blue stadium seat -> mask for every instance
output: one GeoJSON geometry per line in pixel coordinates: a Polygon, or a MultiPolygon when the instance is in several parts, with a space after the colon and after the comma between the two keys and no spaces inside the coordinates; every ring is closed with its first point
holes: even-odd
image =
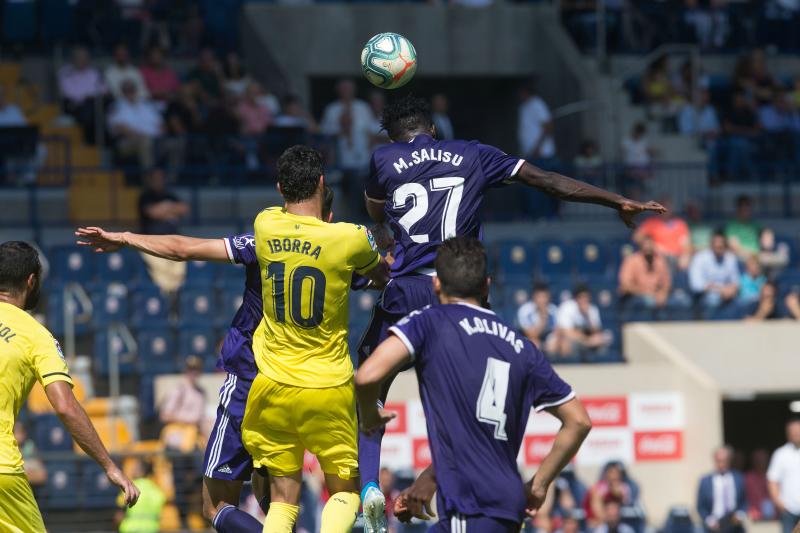
{"type": "Polygon", "coordinates": [[[243,290],[241,286],[238,287],[224,286],[223,287],[220,293],[220,309],[222,310],[220,314],[220,320],[225,317],[225,326],[229,323],[231,319],[238,310],[242,304],[243,298],[243,290]]]}
{"type": "Polygon", "coordinates": [[[77,509],[81,500],[81,488],[77,466],[75,461],[54,461],[52,462],[45,462],[45,467],[48,473],[46,485],[44,491],[44,508],[55,510],[77,509]]]}
{"type": "MultiPolygon", "coordinates": [[[[65,304],[64,286],[57,282],[49,286],[47,292],[47,326],[54,335],[59,336],[64,334],[64,326],[65,304]]],[[[70,304],[76,315],[82,315],[88,312],[89,308],[80,300],[72,296],[70,304]]],[[[88,333],[92,324],[91,321],[75,322],[75,333],[80,334],[88,333]]]]}
{"type": "Polygon", "coordinates": [[[800,291],[800,269],[787,269],[780,274],[777,280],[779,291],[784,297],[789,292],[795,292],[800,291]]]}
{"type": "Polygon", "coordinates": [[[609,241],[607,246],[609,267],[613,273],[617,273],[621,264],[625,257],[636,251],[636,247],[630,238],[623,238],[619,239],[613,239],[609,241]]]}
{"type": "Polygon", "coordinates": [[[218,270],[219,272],[219,283],[224,289],[233,288],[241,289],[245,281],[246,271],[245,267],[241,265],[233,265],[228,264],[219,266],[218,270]]]}
{"type": "Polygon", "coordinates": [[[168,304],[166,300],[162,295],[157,287],[152,286],[138,289],[134,292],[132,301],[133,305],[131,315],[131,321],[134,327],[163,326],[168,322],[168,304]]]}
{"type": "Polygon", "coordinates": [[[211,372],[215,370],[217,359],[217,347],[220,337],[216,330],[208,328],[197,328],[185,329],[181,328],[179,332],[178,353],[180,361],[191,355],[197,356],[203,360],[204,370],[211,372]]]}
{"type": "Polygon", "coordinates": [[[83,460],[81,466],[81,476],[83,491],[83,506],[87,508],[94,509],[112,508],[116,507],[116,502],[117,498],[120,493],[118,488],[109,481],[103,469],[96,462],[89,460],[83,460]]]}
{"type": "Polygon", "coordinates": [[[145,266],[143,261],[138,253],[126,248],[112,253],[95,255],[97,277],[104,282],[117,282],[129,284],[139,280],[145,272],[145,266]]]}
{"type": "Polygon", "coordinates": [[[140,379],[138,399],[139,399],[139,414],[143,421],[152,421],[158,418],[158,415],[155,404],[155,393],[154,388],[155,376],[149,375],[142,375],[140,379]]]}
{"type": "Polygon", "coordinates": [[[570,278],[572,270],[572,254],[568,246],[563,241],[552,239],[538,241],[535,248],[537,269],[540,275],[550,280],[554,280],[560,278],[570,278]]]}
{"type": "Polygon", "coordinates": [[[97,327],[105,327],[112,323],[127,323],[130,311],[127,287],[120,283],[112,283],[94,289],[91,296],[93,305],[93,324],[97,327]]]}
{"type": "Polygon", "coordinates": [[[180,363],[176,354],[174,334],[167,328],[154,328],[142,330],[138,333],[137,338],[140,371],[145,374],[176,373],[180,371],[180,363]]]}
{"type": "Polygon", "coordinates": [[[590,285],[593,295],[593,302],[598,308],[600,312],[602,320],[616,319],[619,312],[619,301],[617,293],[617,285],[613,283],[603,282],[596,282],[590,285]]]}
{"type": "Polygon", "coordinates": [[[42,0],[40,13],[42,18],[41,23],[41,30],[42,38],[46,43],[65,42],[69,40],[73,32],[73,25],[72,8],[69,0],[42,0]]]}
{"type": "Polygon", "coordinates": [[[797,242],[789,236],[781,235],[776,237],[776,247],[779,249],[784,246],[787,250],[789,255],[789,261],[788,266],[791,268],[800,265],[800,259],[797,247],[797,242]]]}
{"type": "Polygon", "coordinates": [[[497,250],[497,269],[499,277],[503,279],[513,278],[530,280],[533,274],[534,264],[534,255],[533,250],[529,242],[518,240],[506,240],[498,243],[497,250]]]}
{"type": "Polygon", "coordinates": [[[37,30],[37,3],[33,0],[4,1],[3,18],[3,40],[7,42],[20,44],[30,42],[35,39],[37,30]]]}
{"type": "Polygon", "coordinates": [[[56,415],[46,414],[35,417],[35,423],[34,441],[39,450],[43,452],[72,451],[73,447],[73,441],[69,433],[56,415]]]}
{"type": "Polygon", "coordinates": [[[186,279],[185,284],[192,287],[199,287],[210,288],[215,284],[218,272],[218,265],[216,263],[201,261],[190,261],[187,265],[186,279]]]}
{"type": "Polygon", "coordinates": [[[216,300],[216,293],[210,286],[202,289],[198,288],[185,288],[180,291],[179,298],[179,323],[180,327],[209,327],[217,323],[218,321],[223,323],[230,320],[230,315],[223,316],[219,311],[216,300]]]}
{"type": "Polygon", "coordinates": [[[118,333],[112,333],[106,330],[100,330],[95,333],[94,338],[93,371],[100,376],[108,376],[110,369],[111,354],[115,354],[119,362],[119,371],[121,376],[129,376],[135,374],[137,357],[132,347],[127,346],[124,340],[118,333]]]}
{"type": "Polygon", "coordinates": [[[573,256],[573,262],[576,268],[576,272],[580,277],[596,279],[604,277],[607,271],[608,261],[608,253],[606,248],[600,241],[593,239],[581,239],[574,242],[572,246],[573,256]]]}
{"type": "Polygon", "coordinates": [[[54,246],[50,254],[51,270],[54,279],[66,282],[71,282],[86,283],[92,280],[95,274],[95,269],[94,254],[86,248],[70,245],[66,246],[54,246]]]}

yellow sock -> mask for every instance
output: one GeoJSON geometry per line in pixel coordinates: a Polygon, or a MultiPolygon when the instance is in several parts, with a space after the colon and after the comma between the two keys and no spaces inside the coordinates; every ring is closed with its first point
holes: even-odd
{"type": "Polygon", "coordinates": [[[299,506],[278,502],[271,502],[263,527],[263,533],[291,533],[298,516],[299,510],[299,506]]]}
{"type": "Polygon", "coordinates": [[[321,517],[321,526],[320,533],[350,533],[356,520],[358,511],[360,504],[360,498],[357,493],[349,492],[338,492],[330,497],[323,509],[321,517]]]}

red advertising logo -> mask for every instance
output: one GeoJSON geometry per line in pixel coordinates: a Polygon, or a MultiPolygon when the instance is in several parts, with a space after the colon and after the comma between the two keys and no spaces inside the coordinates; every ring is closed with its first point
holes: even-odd
{"type": "Polygon", "coordinates": [[[530,435],[525,437],[524,442],[524,459],[526,465],[540,465],[544,458],[551,450],[556,436],[534,436],[530,435]]]}
{"type": "Polygon", "coordinates": [[[628,422],[628,416],[627,399],[624,396],[620,397],[595,397],[582,399],[584,405],[595,427],[608,427],[627,426],[628,422]]]}
{"type": "Polygon", "coordinates": [[[387,411],[392,412],[398,415],[386,425],[386,434],[407,433],[407,410],[405,403],[393,402],[389,402],[384,405],[384,407],[387,411]]]}
{"type": "Polygon", "coordinates": [[[432,462],[431,453],[428,440],[423,438],[413,440],[413,465],[415,469],[423,469],[428,467],[432,462]]]}
{"type": "Polygon", "coordinates": [[[635,457],[635,461],[651,461],[678,460],[683,457],[683,451],[682,432],[676,431],[665,431],[663,432],[636,432],[634,435],[635,457]]]}

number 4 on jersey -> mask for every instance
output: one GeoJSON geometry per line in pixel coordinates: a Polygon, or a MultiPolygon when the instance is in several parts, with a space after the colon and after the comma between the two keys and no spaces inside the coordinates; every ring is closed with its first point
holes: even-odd
{"type": "Polygon", "coordinates": [[[507,441],[505,404],[508,390],[510,367],[509,362],[490,357],[487,361],[486,370],[477,405],[477,417],[479,421],[493,425],[495,439],[507,441]]]}

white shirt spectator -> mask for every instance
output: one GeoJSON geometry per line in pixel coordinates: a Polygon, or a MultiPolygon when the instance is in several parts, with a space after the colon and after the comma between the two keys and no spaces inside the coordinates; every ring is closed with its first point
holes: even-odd
{"type": "Polygon", "coordinates": [[[694,106],[687,104],[681,110],[678,117],[678,127],[681,134],[686,135],[702,135],[712,133],[720,132],[720,123],[716,112],[712,105],[708,105],[699,110],[694,106]]]}
{"type": "Polygon", "coordinates": [[[649,142],[646,135],[638,138],[628,137],[622,140],[623,160],[627,166],[642,167],[646,167],[650,165],[651,161],[649,142]]]}
{"type": "Polygon", "coordinates": [[[718,472],[713,475],[712,480],[713,499],[712,516],[718,520],[718,521],[736,509],[736,489],[732,472],[720,473],[718,472]]]}
{"type": "Polygon", "coordinates": [[[7,104],[0,109],[0,127],[19,127],[27,125],[27,121],[24,115],[21,111],[19,107],[13,104],[7,104]]]}
{"type": "Polygon", "coordinates": [[[116,101],[108,119],[109,125],[112,129],[118,126],[123,126],[141,135],[148,137],[155,137],[161,134],[163,125],[163,121],[162,116],[152,103],[140,99],[134,102],[124,99],[116,101]]]}
{"type": "Polygon", "coordinates": [[[370,149],[370,142],[373,131],[374,117],[369,105],[364,100],[354,99],[348,103],[337,101],[331,103],[325,108],[320,128],[323,134],[337,136],[337,151],[339,158],[339,164],[343,169],[365,171],[368,167],[371,154],[370,149]],[[349,131],[342,128],[342,120],[349,107],[350,121],[349,131]]]}
{"type": "Polygon", "coordinates": [[[699,252],[692,258],[689,269],[689,282],[691,290],[698,293],[706,291],[709,286],[715,284],[720,285],[739,284],[740,275],[737,258],[732,252],[727,251],[719,262],[711,249],[707,249],[699,252]]]}
{"type": "Polygon", "coordinates": [[[149,91],[138,67],[131,64],[122,67],[113,62],[105,71],[105,78],[106,84],[114,98],[118,99],[122,97],[121,85],[124,80],[131,80],[136,84],[137,90],[137,95],[144,99],[150,99],[149,91]]]}
{"type": "Polygon", "coordinates": [[[786,443],[775,451],[771,459],[767,474],[767,479],[772,482],[778,483],[780,488],[780,496],[784,505],[789,512],[795,515],[800,515],[800,449],[790,443],[786,443]]]}
{"type": "MultiPolygon", "coordinates": [[[[519,107],[518,141],[524,157],[532,157],[532,153],[544,131],[544,127],[552,118],[547,104],[539,96],[532,96],[519,107]]],[[[556,153],[556,148],[553,136],[548,134],[541,144],[538,157],[543,159],[555,157],[556,153]]]]}
{"type": "MultiPolygon", "coordinates": [[[[519,327],[525,330],[535,327],[539,327],[541,323],[541,315],[538,313],[536,305],[531,300],[519,307],[517,314],[517,320],[519,327]]],[[[548,315],[554,323],[559,309],[552,303],[548,305],[547,311],[548,315]]]]}
{"type": "Polygon", "coordinates": [[[592,304],[589,308],[588,313],[584,315],[580,310],[578,303],[574,300],[568,300],[559,305],[556,317],[556,327],[563,329],[599,330],[602,326],[599,310],[596,305],[592,304]]]}
{"type": "Polygon", "coordinates": [[[443,113],[433,113],[432,118],[433,124],[435,125],[438,136],[444,140],[454,140],[454,132],[451,120],[447,114],[443,113]]]}

